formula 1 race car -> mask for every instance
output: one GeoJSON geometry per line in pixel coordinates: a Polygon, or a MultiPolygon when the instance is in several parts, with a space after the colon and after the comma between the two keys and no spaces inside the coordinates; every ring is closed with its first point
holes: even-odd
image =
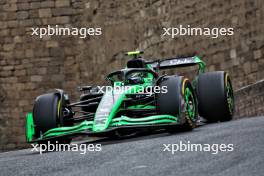
{"type": "Polygon", "coordinates": [[[26,136],[27,142],[36,142],[40,143],[49,141],[70,142],[73,137],[79,135],[115,137],[125,136],[142,130],[161,129],[171,133],[181,130],[192,130],[196,126],[198,118],[202,117],[209,122],[219,122],[231,120],[234,112],[234,99],[232,85],[229,75],[223,71],[209,72],[205,73],[205,63],[197,56],[173,58],[153,61],[147,61],[141,58],[142,51],[127,52],[127,56],[134,57],[127,62],[126,68],[111,73],[106,77],[109,81],[111,86],[83,86],[78,88],[82,93],[78,102],[71,103],[67,94],[62,90],[58,89],[51,93],[44,94],[37,97],[34,104],[33,112],[27,114],[26,123],[26,136]],[[198,65],[198,73],[192,81],[185,77],[180,75],[159,75],[159,70],[198,65]]]}

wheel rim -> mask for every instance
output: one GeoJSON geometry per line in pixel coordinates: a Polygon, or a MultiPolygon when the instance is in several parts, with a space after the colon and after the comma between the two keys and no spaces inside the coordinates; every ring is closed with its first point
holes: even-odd
{"type": "Polygon", "coordinates": [[[195,117],[196,109],[194,97],[192,91],[187,87],[185,90],[185,102],[186,112],[189,118],[193,121],[195,120],[195,117]]]}
{"type": "Polygon", "coordinates": [[[231,115],[233,114],[234,106],[234,99],[232,86],[230,80],[228,80],[226,88],[227,92],[227,98],[228,108],[231,115]]]}

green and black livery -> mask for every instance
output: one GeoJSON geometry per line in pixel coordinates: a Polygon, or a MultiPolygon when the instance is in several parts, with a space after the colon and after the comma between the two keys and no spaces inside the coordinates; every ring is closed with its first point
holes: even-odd
{"type": "Polygon", "coordinates": [[[69,142],[73,137],[78,135],[118,137],[132,134],[138,131],[154,129],[163,129],[169,132],[175,132],[181,130],[191,130],[195,127],[200,116],[204,118],[209,122],[227,121],[232,119],[234,108],[234,101],[232,85],[229,75],[225,71],[209,72],[205,73],[205,63],[197,56],[173,58],[153,61],[146,61],[139,56],[144,53],[140,51],[134,51],[126,53],[133,58],[127,62],[126,68],[110,73],[107,77],[112,88],[103,90],[95,86],[83,86],[79,88],[82,93],[78,102],[71,103],[67,94],[62,90],[57,89],[53,92],[38,96],[35,101],[33,111],[27,114],[26,121],[26,136],[27,142],[44,142],[54,140],[62,142],[69,142]],[[190,80],[182,75],[160,75],[160,70],[189,66],[198,65],[198,72],[194,80],[190,80]],[[166,87],[166,92],[149,90],[166,87]],[[123,87],[127,87],[122,92],[118,91],[123,87]]]}

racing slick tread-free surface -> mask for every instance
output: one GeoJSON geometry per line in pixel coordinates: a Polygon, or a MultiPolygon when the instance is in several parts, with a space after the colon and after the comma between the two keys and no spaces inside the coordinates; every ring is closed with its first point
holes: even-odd
{"type": "MultiPolygon", "coordinates": [[[[191,130],[193,129],[195,125],[195,121],[192,121],[186,118],[185,114],[181,113],[183,112],[182,102],[184,99],[184,93],[181,91],[185,92],[186,87],[188,87],[193,91],[192,87],[189,81],[182,76],[172,76],[165,78],[160,82],[159,86],[166,86],[167,88],[167,93],[161,93],[156,95],[157,109],[158,113],[161,114],[166,114],[175,116],[179,118],[179,122],[182,124],[182,128],[168,128],[167,130],[172,133],[177,132],[183,130],[191,130]]],[[[196,112],[196,117],[193,119],[196,120],[197,118],[197,114],[196,112]]]]}
{"type": "Polygon", "coordinates": [[[226,73],[223,71],[219,71],[215,72],[210,72],[199,75],[198,80],[197,90],[198,98],[198,107],[200,116],[204,117],[204,118],[210,122],[225,121],[231,120],[232,118],[232,114],[230,114],[228,106],[226,91],[226,86],[225,79],[226,73]]]}
{"type": "Polygon", "coordinates": [[[49,129],[56,128],[58,124],[58,109],[59,97],[54,93],[47,93],[49,94],[44,94],[37,97],[34,105],[33,112],[33,116],[36,132],[36,136],[39,137],[41,131],[42,134],[49,130],[49,129]]]}

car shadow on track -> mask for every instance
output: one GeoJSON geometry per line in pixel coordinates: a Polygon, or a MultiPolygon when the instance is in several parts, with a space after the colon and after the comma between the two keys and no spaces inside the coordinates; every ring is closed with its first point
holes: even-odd
{"type": "Polygon", "coordinates": [[[99,143],[102,145],[107,145],[123,143],[131,142],[135,141],[139,141],[149,139],[153,139],[157,138],[170,136],[175,135],[192,133],[200,131],[200,130],[201,129],[197,128],[192,131],[179,131],[175,133],[172,134],[165,131],[166,130],[152,131],[146,131],[137,133],[137,134],[126,137],[116,138],[100,138],[90,141],[82,141],[80,142],[76,141],[76,143],[81,144],[92,144],[99,143]]]}

